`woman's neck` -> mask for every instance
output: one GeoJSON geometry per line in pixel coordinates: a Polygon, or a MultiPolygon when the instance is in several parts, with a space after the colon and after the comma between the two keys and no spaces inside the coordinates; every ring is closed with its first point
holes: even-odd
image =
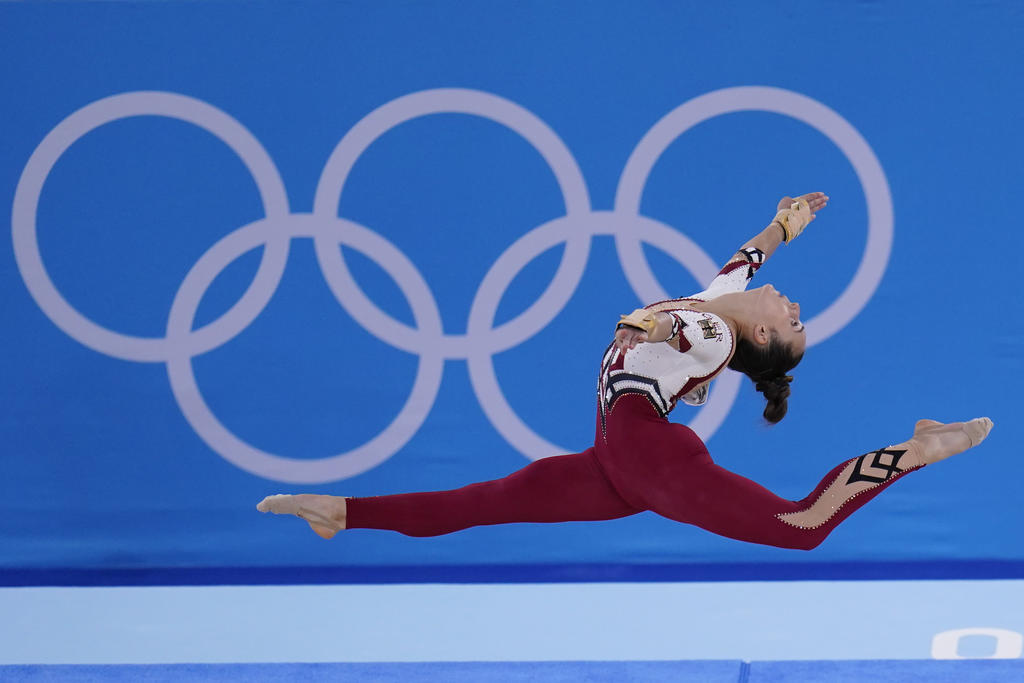
{"type": "Polygon", "coordinates": [[[748,326],[747,321],[749,314],[749,304],[742,295],[738,297],[731,293],[706,301],[700,301],[692,302],[689,306],[695,310],[714,314],[723,320],[729,328],[735,338],[739,338],[744,335],[748,326]]]}

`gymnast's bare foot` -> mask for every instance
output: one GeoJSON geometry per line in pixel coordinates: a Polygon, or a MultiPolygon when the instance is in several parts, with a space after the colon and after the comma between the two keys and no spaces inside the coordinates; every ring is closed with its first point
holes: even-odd
{"type": "Polygon", "coordinates": [[[326,539],[330,539],[339,531],[345,528],[347,506],[344,497],[313,494],[303,494],[291,495],[279,494],[266,497],[256,506],[259,512],[271,512],[275,514],[292,514],[305,520],[315,533],[326,539]]]}
{"type": "Polygon", "coordinates": [[[978,445],[986,438],[993,425],[993,421],[985,416],[965,422],[958,422],[945,424],[932,420],[923,419],[916,422],[913,440],[920,446],[923,459],[929,464],[939,461],[978,445]]]}

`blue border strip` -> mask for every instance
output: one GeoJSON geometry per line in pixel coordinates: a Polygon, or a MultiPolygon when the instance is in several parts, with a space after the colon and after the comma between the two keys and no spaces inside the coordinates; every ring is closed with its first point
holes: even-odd
{"type": "Polygon", "coordinates": [[[252,585],[379,584],[414,583],[527,583],[773,581],[819,580],[917,580],[1024,579],[1024,561],[977,560],[973,561],[728,564],[676,564],[670,565],[606,564],[505,565],[397,566],[225,567],[63,568],[0,568],[0,587],[46,586],[252,585]]]}

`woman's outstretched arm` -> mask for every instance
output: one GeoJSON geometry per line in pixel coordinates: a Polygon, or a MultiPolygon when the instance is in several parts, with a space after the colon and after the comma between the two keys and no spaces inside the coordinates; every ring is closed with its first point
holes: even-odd
{"type": "Polygon", "coordinates": [[[763,253],[763,261],[768,259],[782,243],[791,241],[811,222],[816,218],[816,213],[826,206],[829,199],[823,192],[813,192],[794,198],[787,196],[782,198],[778,203],[776,216],[769,225],[758,234],[740,247],[726,265],[740,260],[747,261],[747,255],[753,248],[763,253]],[[794,209],[793,206],[801,202],[806,208],[794,209]]]}
{"type": "MultiPolygon", "coordinates": [[[[822,192],[813,192],[794,198],[785,195],[778,203],[776,216],[766,228],[744,244],[723,267],[717,279],[708,287],[707,293],[743,290],[753,274],[776,250],[783,241],[787,243],[799,235],[808,224],[816,218],[817,212],[827,205],[829,197],[822,192]],[[731,272],[745,264],[750,264],[749,273],[742,277],[731,272]]],[[[669,340],[677,331],[674,326],[674,319],[666,313],[647,313],[639,309],[628,316],[623,316],[616,332],[615,342],[622,352],[644,342],[654,343],[669,340]]]]}

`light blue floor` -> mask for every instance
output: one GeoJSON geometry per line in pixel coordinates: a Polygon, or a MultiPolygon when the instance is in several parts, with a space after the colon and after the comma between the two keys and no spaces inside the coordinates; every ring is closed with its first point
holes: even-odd
{"type": "Polygon", "coordinates": [[[0,664],[249,663],[298,662],[390,662],[711,660],[847,660],[1021,657],[1024,628],[1024,581],[863,581],[537,584],[133,587],[67,588],[0,588],[0,664]]]}

